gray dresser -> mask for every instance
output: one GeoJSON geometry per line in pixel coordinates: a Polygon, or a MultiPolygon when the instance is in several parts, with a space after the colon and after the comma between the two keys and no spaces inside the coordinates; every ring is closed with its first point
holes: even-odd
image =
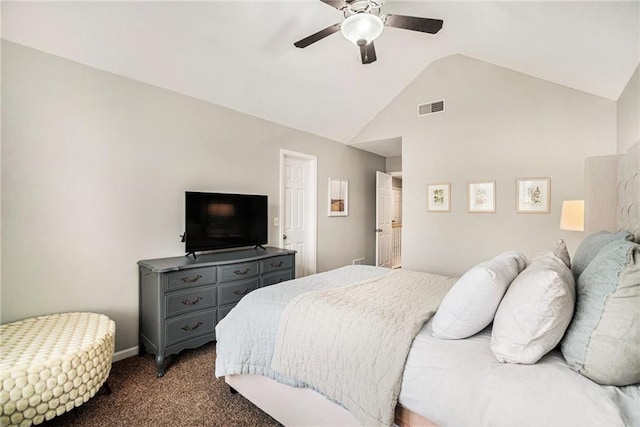
{"type": "Polygon", "coordinates": [[[295,275],[295,251],[269,247],[202,254],[195,258],[184,256],[139,261],[139,352],[143,355],[145,350],[156,356],[157,376],[162,377],[165,372],[165,357],[190,348],[196,348],[215,339],[215,326],[237,303],[243,296],[258,288],[293,279],[295,275]]]}

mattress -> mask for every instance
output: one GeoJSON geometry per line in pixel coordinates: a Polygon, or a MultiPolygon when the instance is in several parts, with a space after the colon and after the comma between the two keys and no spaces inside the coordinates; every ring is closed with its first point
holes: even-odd
{"type": "Polygon", "coordinates": [[[504,364],[497,362],[490,350],[491,327],[470,338],[459,340],[442,340],[432,336],[431,321],[427,321],[414,340],[405,367],[399,401],[401,405],[443,426],[579,426],[640,426],[640,385],[622,387],[602,386],[569,369],[559,349],[552,351],[534,365],[504,364]]]}

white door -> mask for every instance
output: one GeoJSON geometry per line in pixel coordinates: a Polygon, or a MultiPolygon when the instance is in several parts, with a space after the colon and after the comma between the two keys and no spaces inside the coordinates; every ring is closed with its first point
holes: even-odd
{"type": "Polygon", "coordinates": [[[392,209],[392,176],[382,172],[376,171],[376,232],[377,236],[376,241],[376,266],[391,267],[391,247],[392,225],[391,219],[392,209]]]}
{"type": "Polygon", "coordinates": [[[280,246],[289,249],[296,251],[296,278],[316,273],[316,167],[316,161],[315,157],[289,152],[282,150],[281,163],[281,171],[282,181],[280,210],[281,226],[280,246]]]}

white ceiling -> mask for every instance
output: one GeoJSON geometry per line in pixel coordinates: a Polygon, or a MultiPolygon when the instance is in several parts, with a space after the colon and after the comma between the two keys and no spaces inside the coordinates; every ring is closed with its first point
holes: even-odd
{"type": "Polygon", "coordinates": [[[640,1],[509,2],[411,1],[386,0],[382,12],[444,19],[444,26],[437,36],[388,27],[376,42],[377,62],[367,65],[360,64],[358,49],[337,33],[304,49],[294,48],[293,42],[343,19],[341,12],[317,0],[261,1],[148,2],[2,2],[2,38],[97,68],[161,87],[341,142],[347,143],[432,62],[446,56],[459,53],[613,100],[618,98],[640,60],[640,1]]]}

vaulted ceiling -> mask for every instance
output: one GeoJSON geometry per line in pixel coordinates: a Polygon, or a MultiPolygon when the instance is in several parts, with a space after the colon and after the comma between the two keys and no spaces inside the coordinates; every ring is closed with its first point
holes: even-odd
{"type": "Polygon", "coordinates": [[[452,54],[462,54],[612,100],[618,98],[640,60],[640,1],[553,2],[415,1],[385,0],[382,12],[444,19],[444,28],[434,35],[387,27],[376,42],[377,62],[361,65],[357,48],[337,33],[304,49],[294,48],[293,42],[343,19],[341,12],[317,0],[261,1],[148,2],[2,2],[2,38],[103,70],[161,87],[337,141],[347,143],[433,61],[452,54]]]}

